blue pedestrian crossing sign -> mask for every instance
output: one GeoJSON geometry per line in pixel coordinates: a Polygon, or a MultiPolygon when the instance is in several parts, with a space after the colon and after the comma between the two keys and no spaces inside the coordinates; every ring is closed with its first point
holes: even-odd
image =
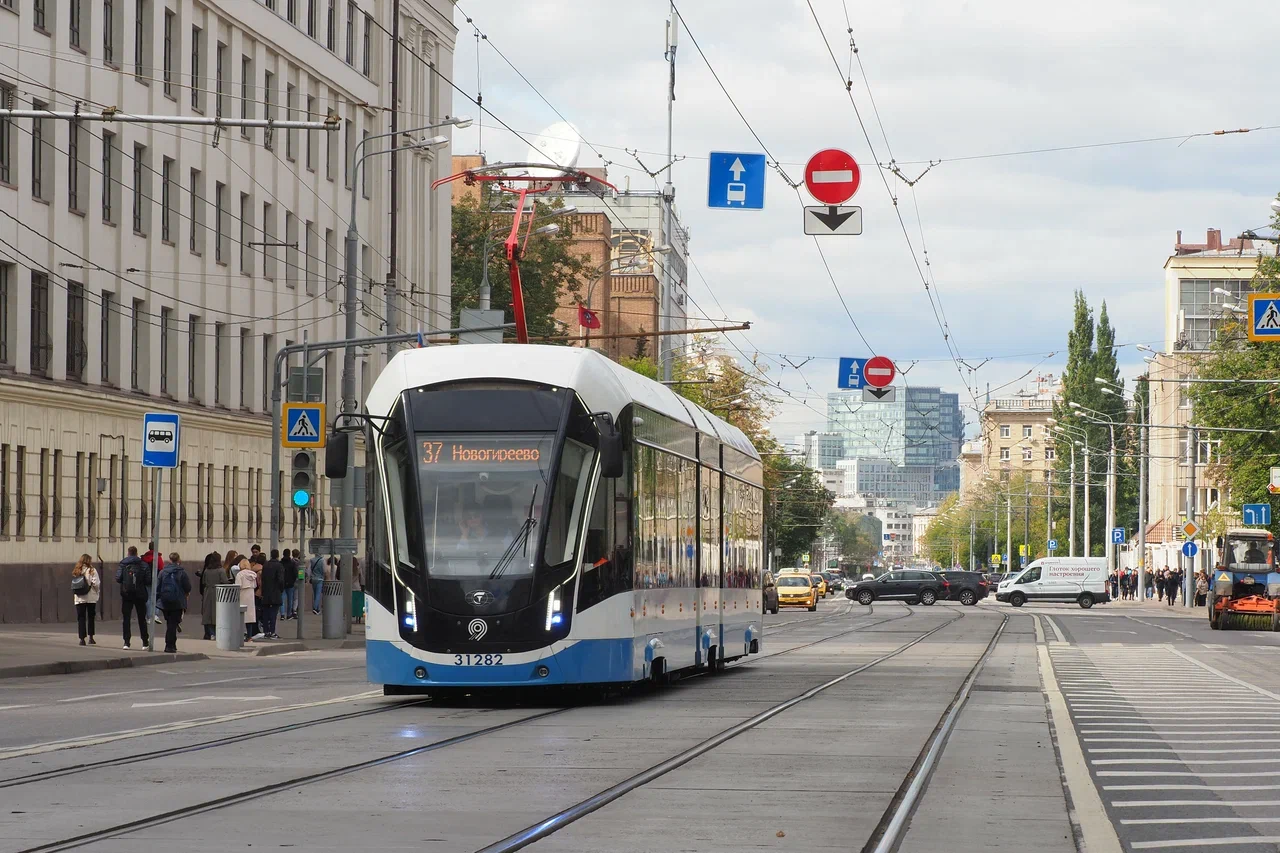
{"type": "Polygon", "coordinates": [[[1258,503],[1256,504],[1243,504],[1242,509],[1243,523],[1246,525],[1271,525],[1271,505],[1268,503],[1258,503]]]}
{"type": "Polygon", "coordinates": [[[293,448],[324,448],[326,436],[325,427],[325,403],[285,403],[283,412],[281,446],[293,448]]]}
{"type": "Polygon", "coordinates": [[[764,154],[732,152],[711,152],[709,159],[708,188],[708,207],[724,209],[763,210],[767,159],[764,154]]]}
{"type": "Polygon", "coordinates": [[[1181,549],[1183,555],[1189,558],[1193,558],[1197,555],[1199,548],[1196,542],[1192,540],[1188,540],[1183,545],[1181,549]]]}
{"type": "Polygon", "coordinates": [[[179,464],[180,428],[180,416],[175,413],[158,413],[150,412],[144,414],[143,425],[143,446],[142,467],[167,468],[176,468],[179,464]]]}
{"type": "Polygon", "coordinates": [[[1117,527],[1112,529],[1111,536],[1111,542],[1114,544],[1125,544],[1125,529],[1122,527],[1117,527]]]}
{"type": "Polygon", "coordinates": [[[1248,295],[1248,316],[1250,320],[1247,337],[1252,341],[1280,341],[1280,293],[1254,293],[1248,295]]]}

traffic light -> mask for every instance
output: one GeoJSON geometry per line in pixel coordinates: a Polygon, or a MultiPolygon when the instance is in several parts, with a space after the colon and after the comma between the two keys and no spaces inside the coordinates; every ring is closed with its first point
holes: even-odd
{"type": "Polygon", "coordinates": [[[291,490],[291,501],[294,508],[303,509],[311,507],[314,501],[316,478],[316,459],[314,451],[306,449],[294,449],[292,459],[291,490]]]}

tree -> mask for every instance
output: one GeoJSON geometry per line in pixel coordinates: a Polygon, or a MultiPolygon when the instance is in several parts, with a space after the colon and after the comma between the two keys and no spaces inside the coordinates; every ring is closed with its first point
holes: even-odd
{"type": "Polygon", "coordinates": [[[869,565],[875,557],[880,549],[879,529],[878,524],[868,524],[869,517],[851,511],[832,511],[828,517],[824,531],[824,535],[832,539],[845,564],[854,565],[869,565]]]}
{"type": "MultiPolygon", "coordinates": [[[[502,195],[488,183],[481,183],[480,202],[466,196],[452,208],[452,325],[458,327],[461,309],[478,307],[487,245],[491,306],[504,311],[508,322],[513,321],[511,286],[503,242],[510,227],[512,214],[501,210],[502,195]]],[[[573,303],[591,269],[584,258],[574,252],[571,230],[563,228],[552,235],[531,235],[520,257],[521,280],[529,334],[536,337],[564,333],[554,319],[557,306],[573,303]]],[[[535,202],[534,217],[546,216],[560,204],[553,206],[535,202]]]]}

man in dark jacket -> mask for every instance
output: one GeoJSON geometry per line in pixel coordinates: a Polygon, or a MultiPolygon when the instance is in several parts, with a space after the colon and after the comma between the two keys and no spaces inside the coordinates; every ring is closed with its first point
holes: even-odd
{"type": "Polygon", "coordinates": [[[297,565],[289,549],[285,549],[281,559],[281,563],[284,574],[282,585],[282,616],[284,620],[296,619],[297,613],[297,591],[296,587],[297,565]]]}
{"type": "Polygon", "coordinates": [[[131,642],[131,612],[136,611],[140,637],[145,648],[149,643],[149,632],[146,615],[152,581],[151,570],[139,557],[136,546],[130,546],[126,557],[120,563],[114,576],[121,593],[123,624],[123,649],[129,649],[131,642]]]}
{"type": "Polygon", "coordinates": [[[276,634],[276,625],[282,599],[282,591],[285,581],[285,570],[279,558],[278,549],[272,549],[268,560],[263,568],[260,586],[265,612],[262,618],[262,630],[268,638],[278,639],[280,635],[276,634]]]}
{"type": "Polygon", "coordinates": [[[185,569],[181,566],[179,554],[175,552],[169,555],[169,563],[159,577],[157,585],[157,609],[163,612],[166,623],[165,653],[176,653],[176,637],[188,596],[192,588],[190,580],[185,569]]]}
{"type": "MultiPolygon", "coordinates": [[[[157,561],[155,567],[156,578],[163,570],[165,565],[163,555],[156,554],[154,542],[149,542],[147,551],[142,555],[141,559],[148,569],[152,570],[153,560],[157,561]]],[[[153,618],[156,625],[162,622],[160,615],[153,610],[148,611],[148,618],[153,618]]]]}

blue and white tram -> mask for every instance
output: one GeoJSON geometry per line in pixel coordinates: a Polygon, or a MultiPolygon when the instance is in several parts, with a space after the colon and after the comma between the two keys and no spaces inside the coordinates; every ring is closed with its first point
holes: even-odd
{"type": "Polygon", "coordinates": [[[370,504],[365,585],[368,678],[392,693],[448,688],[630,683],[699,667],[714,667],[760,650],[762,637],[763,497],[761,459],[741,431],[673,392],[589,350],[555,346],[478,345],[413,349],[396,354],[367,397],[367,485],[370,504]]]}

